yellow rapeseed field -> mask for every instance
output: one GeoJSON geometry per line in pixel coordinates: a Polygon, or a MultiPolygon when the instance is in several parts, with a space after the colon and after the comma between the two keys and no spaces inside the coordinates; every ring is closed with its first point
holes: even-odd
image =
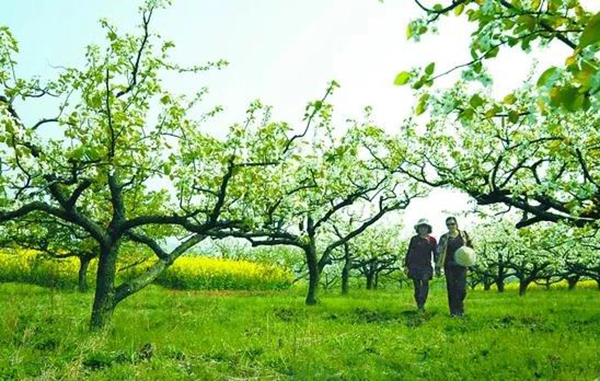
{"type": "MultiPolygon", "coordinates": [[[[290,287],[293,277],[292,273],[276,266],[243,261],[206,257],[184,257],[179,259],[157,279],[157,283],[166,287],[180,289],[227,290],[253,290],[284,289],[290,287]]],[[[132,272],[143,271],[143,267],[132,272]]]]}
{"type": "MultiPolygon", "coordinates": [[[[181,258],[158,278],[155,282],[168,288],[187,289],[218,290],[265,290],[290,288],[293,277],[291,272],[276,266],[245,261],[240,261],[198,256],[181,258]]],[[[14,252],[0,252],[0,282],[18,282],[65,288],[73,288],[77,286],[78,278],[79,260],[75,258],[57,259],[49,259],[34,251],[20,251],[14,252]]],[[[124,278],[130,278],[141,272],[150,265],[146,264],[126,270],[119,275],[124,278]]],[[[89,265],[88,276],[92,284],[96,271],[96,260],[89,265]]]]}

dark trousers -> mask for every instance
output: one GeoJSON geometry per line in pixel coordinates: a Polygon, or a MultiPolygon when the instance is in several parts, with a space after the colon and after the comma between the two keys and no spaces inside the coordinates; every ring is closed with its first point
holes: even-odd
{"type": "Polygon", "coordinates": [[[464,300],[466,296],[467,276],[467,268],[458,265],[450,264],[445,267],[446,281],[448,298],[450,313],[453,315],[462,315],[464,312],[464,300]]]}
{"type": "Polygon", "coordinates": [[[413,279],[414,287],[414,296],[418,307],[420,308],[424,306],[427,299],[428,294],[429,290],[429,279],[413,279]]]}

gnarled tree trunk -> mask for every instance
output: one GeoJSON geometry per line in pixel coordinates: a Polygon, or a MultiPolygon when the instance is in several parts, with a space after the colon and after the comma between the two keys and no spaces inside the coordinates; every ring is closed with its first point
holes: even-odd
{"type": "Polygon", "coordinates": [[[496,283],[497,289],[499,293],[503,293],[505,289],[505,287],[504,278],[501,278],[497,279],[495,283],[496,283]]]}
{"type": "Polygon", "coordinates": [[[82,293],[88,291],[87,277],[87,273],[89,265],[92,259],[92,256],[81,256],[79,258],[80,264],[78,272],[78,291],[82,293]]]}
{"type": "Polygon", "coordinates": [[[90,324],[91,329],[97,329],[105,327],[112,316],[116,305],[115,296],[115,287],[116,265],[118,253],[118,244],[114,243],[101,246],[96,281],[96,288],[90,324]]]}
{"type": "Polygon", "coordinates": [[[315,305],[317,302],[317,292],[319,283],[320,273],[319,267],[317,261],[316,252],[315,247],[311,245],[305,249],[305,252],[307,260],[307,265],[309,272],[309,286],[306,301],[306,305],[315,305]]]}
{"type": "Polygon", "coordinates": [[[521,296],[525,295],[527,289],[531,281],[525,280],[520,280],[519,285],[519,296],[521,296]]]}
{"type": "Polygon", "coordinates": [[[568,286],[568,290],[575,290],[576,286],[580,279],[580,277],[578,276],[570,276],[572,277],[567,277],[568,286]]]}
{"type": "Polygon", "coordinates": [[[344,260],[344,264],[341,275],[341,291],[342,295],[347,295],[349,290],[349,278],[351,267],[351,263],[350,252],[347,244],[343,246],[345,251],[344,260]]]}
{"type": "Polygon", "coordinates": [[[374,287],[374,274],[370,272],[367,272],[366,275],[366,289],[368,290],[372,290],[374,287]]]}

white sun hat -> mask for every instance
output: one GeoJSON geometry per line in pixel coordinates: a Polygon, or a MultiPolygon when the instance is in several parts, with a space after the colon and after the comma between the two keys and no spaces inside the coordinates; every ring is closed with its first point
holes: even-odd
{"type": "Polygon", "coordinates": [[[428,220],[425,218],[420,218],[417,223],[414,227],[417,232],[418,230],[418,228],[423,225],[427,226],[429,229],[429,233],[433,232],[432,231],[432,227],[428,220]]]}
{"type": "Polygon", "coordinates": [[[457,264],[464,267],[469,267],[474,265],[476,261],[476,255],[475,250],[467,246],[461,246],[455,253],[454,259],[457,264]]]}

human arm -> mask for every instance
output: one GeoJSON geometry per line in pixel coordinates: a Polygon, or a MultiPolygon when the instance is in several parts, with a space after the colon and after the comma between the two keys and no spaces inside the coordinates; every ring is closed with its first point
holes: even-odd
{"type": "Polygon", "coordinates": [[[447,241],[447,234],[445,234],[440,237],[439,243],[438,243],[436,252],[437,254],[435,262],[436,266],[436,270],[439,271],[443,268],[443,264],[445,260],[446,249],[447,241]]]}
{"type": "Polygon", "coordinates": [[[464,232],[465,240],[465,245],[473,249],[474,249],[473,243],[470,237],[466,231],[464,232]]]}
{"type": "Polygon", "coordinates": [[[412,246],[413,248],[414,237],[410,240],[407,251],[405,255],[404,262],[404,268],[408,268],[410,266],[411,256],[412,246]]]}

